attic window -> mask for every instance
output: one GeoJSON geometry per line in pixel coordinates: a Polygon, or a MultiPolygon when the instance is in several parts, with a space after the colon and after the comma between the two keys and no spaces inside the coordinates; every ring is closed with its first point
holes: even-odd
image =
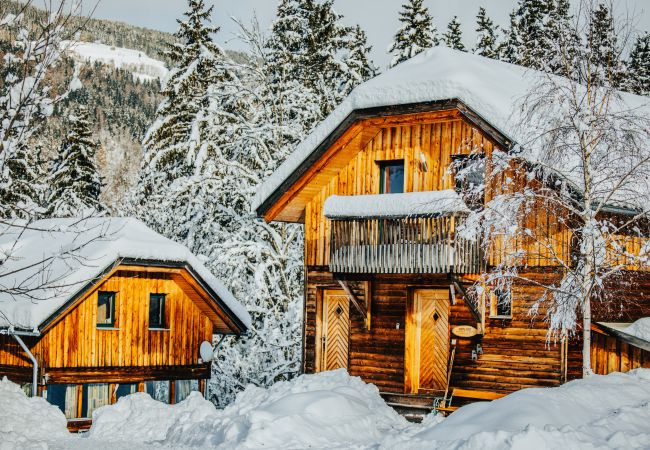
{"type": "Polygon", "coordinates": [[[150,294],[149,311],[149,329],[161,329],[165,328],[165,300],[166,294],[162,294],[153,293],[150,294]]]}
{"type": "Polygon", "coordinates": [[[497,289],[490,294],[490,318],[512,318],[512,302],[511,295],[510,291],[497,289]]]}
{"type": "Polygon", "coordinates": [[[115,292],[98,291],[97,314],[97,327],[106,328],[110,328],[115,326],[115,292]]]}
{"type": "Polygon", "coordinates": [[[470,208],[474,209],[483,203],[485,179],[485,159],[483,155],[473,154],[469,155],[454,155],[451,170],[455,176],[455,189],[463,198],[470,208]]]}
{"type": "Polygon", "coordinates": [[[387,161],[379,162],[380,174],[380,194],[395,193],[404,193],[404,160],[398,160],[396,161],[387,161]]]}

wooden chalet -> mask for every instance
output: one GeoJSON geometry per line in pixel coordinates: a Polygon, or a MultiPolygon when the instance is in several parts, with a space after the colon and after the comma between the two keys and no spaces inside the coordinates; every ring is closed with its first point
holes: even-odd
{"type": "Polygon", "coordinates": [[[62,409],[74,430],[89,426],[93,410],[134,392],[147,392],[160,401],[174,403],[183,400],[192,391],[205,392],[207,379],[211,377],[211,360],[201,360],[200,346],[212,345],[214,334],[239,334],[245,332],[250,323],[249,315],[234,298],[186,248],[161,236],[134,219],[105,218],[84,220],[52,219],[17,225],[3,230],[0,247],[11,252],[0,273],[4,288],[13,288],[13,295],[0,294],[0,375],[23,385],[34,395],[41,395],[62,409]]]}
{"type": "MultiPolygon", "coordinates": [[[[499,258],[499,253],[484,254],[478,242],[463,240],[455,231],[473,205],[464,197],[449,166],[479,149],[488,171],[494,150],[509,151],[514,139],[508,134],[508,113],[513,97],[525,94],[524,69],[439,46],[359,86],[344,103],[325,119],[261,188],[256,199],[256,212],[266,220],[304,224],[305,297],[302,371],[309,373],[339,368],[378,386],[387,401],[402,412],[429,412],[435,399],[454,393],[459,400],[493,399],[521,388],[555,386],[581,375],[581,342],[548,345],[544,309],[534,319],[528,312],[543,291],[532,284],[515,284],[509,293],[487,290],[478,304],[467,297],[467,290],[484,271],[499,258]]],[[[650,365],[650,344],[622,340],[603,326],[594,327],[594,368],[598,374],[650,365]]],[[[595,320],[626,323],[650,314],[650,277],[639,273],[636,277],[637,290],[620,294],[631,298],[629,310],[595,313],[595,320]]],[[[544,227],[555,237],[559,251],[570,252],[571,238],[549,211],[541,209],[526,219],[528,226],[544,227]]],[[[548,279],[562,275],[549,258],[537,257],[520,269],[530,278],[548,279]]],[[[487,187],[479,203],[486,202],[502,187],[496,183],[487,187]]]]}

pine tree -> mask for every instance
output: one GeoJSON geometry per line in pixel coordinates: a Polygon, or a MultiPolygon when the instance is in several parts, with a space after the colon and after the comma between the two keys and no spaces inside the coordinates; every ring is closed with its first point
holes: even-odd
{"type": "Polygon", "coordinates": [[[549,14],[549,19],[546,25],[546,39],[548,39],[550,51],[547,57],[548,61],[547,70],[552,73],[563,76],[576,79],[576,61],[579,56],[580,48],[580,38],[576,32],[573,22],[573,18],[570,13],[570,4],[569,0],[555,0],[552,8],[549,14]]]}
{"type": "Polygon", "coordinates": [[[98,145],[92,138],[91,124],[88,119],[88,110],[84,107],[79,107],[78,111],[69,117],[68,132],[63,141],[59,152],[53,163],[49,177],[49,190],[46,213],[47,217],[76,217],[99,213],[104,209],[99,199],[102,184],[95,161],[98,145]]]}
{"type": "Polygon", "coordinates": [[[517,25],[516,11],[510,13],[510,25],[505,34],[505,40],[499,45],[499,59],[508,63],[517,64],[520,57],[519,52],[520,44],[519,31],[517,25]]]}
{"type": "Polygon", "coordinates": [[[367,37],[365,32],[357,25],[352,30],[347,53],[344,58],[344,62],[349,70],[346,72],[347,77],[342,86],[342,92],[349,92],[356,86],[376,75],[376,69],[370,60],[369,55],[372,48],[367,42],[367,37]]]}
{"type": "Polygon", "coordinates": [[[219,188],[220,176],[218,172],[228,169],[216,163],[220,159],[215,155],[223,135],[222,130],[233,117],[225,107],[228,102],[223,100],[218,122],[208,120],[210,114],[211,97],[229,98],[229,91],[233,78],[231,66],[223,50],[212,41],[211,34],[219,30],[209,25],[212,7],[206,9],[203,0],[189,0],[185,20],[179,22],[179,29],[176,33],[177,42],[171,45],[167,55],[175,65],[171,70],[162,92],[164,99],[158,109],[157,118],[146,134],[143,144],[144,150],[143,164],[138,181],[129,197],[125,212],[137,216],[154,229],[164,235],[185,244],[193,251],[201,252],[197,245],[203,233],[209,233],[207,222],[219,224],[214,215],[219,206],[210,204],[207,199],[219,188]],[[217,135],[217,140],[210,139],[217,135]]]}
{"type": "Polygon", "coordinates": [[[614,20],[609,9],[606,5],[600,3],[592,10],[587,39],[587,43],[590,68],[588,72],[590,78],[589,82],[595,85],[607,85],[615,87],[619,87],[624,79],[624,71],[621,59],[621,49],[618,44],[617,39],[617,34],[615,29],[614,20]]]}
{"type": "Polygon", "coordinates": [[[487,16],[485,8],[480,7],[477,16],[477,26],[476,30],[477,34],[477,43],[473,50],[474,53],[489,58],[498,59],[499,53],[499,47],[497,41],[497,36],[498,26],[495,26],[492,20],[487,16]]]}
{"type": "Polygon", "coordinates": [[[518,5],[511,16],[511,34],[507,43],[515,48],[507,50],[512,55],[507,57],[509,61],[530,68],[542,70],[546,69],[549,55],[552,49],[546,25],[553,8],[553,0],[519,0],[518,5]],[[511,60],[514,56],[515,60],[511,60]]]}
{"type": "Polygon", "coordinates": [[[627,76],[625,82],[625,89],[636,94],[646,96],[650,95],[650,34],[646,32],[641,36],[637,36],[635,43],[630,53],[627,65],[627,76]]]}
{"type": "Polygon", "coordinates": [[[393,55],[390,65],[391,68],[402,62],[415,56],[424,50],[438,45],[437,31],[429,11],[427,7],[423,5],[423,0],[409,0],[409,2],[403,5],[399,15],[399,19],[402,25],[395,35],[394,40],[388,51],[393,55]]]}
{"type": "Polygon", "coordinates": [[[32,219],[39,216],[43,213],[43,197],[46,186],[45,180],[46,176],[45,163],[41,157],[40,149],[20,145],[4,163],[4,170],[2,176],[3,181],[0,186],[0,217],[7,219],[32,219]]]}
{"type": "Polygon", "coordinates": [[[443,39],[445,43],[449,48],[462,51],[465,51],[465,48],[462,42],[462,32],[460,28],[460,24],[457,17],[458,16],[454,16],[450,22],[447,27],[447,32],[443,35],[443,39]]]}

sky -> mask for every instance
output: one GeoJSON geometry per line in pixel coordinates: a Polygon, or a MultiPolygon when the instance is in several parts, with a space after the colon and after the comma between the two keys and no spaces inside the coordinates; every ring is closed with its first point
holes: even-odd
{"type": "MultiPolygon", "coordinates": [[[[399,25],[398,14],[403,0],[334,0],[335,10],[344,16],[344,22],[351,25],[358,23],[366,31],[370,43],[373,47],[372,57],[376,65],[384,69],[390,60],[387,50],[399,25]]],[[[177,28],[176,18],[180,18],[187,5],[186,0],[100,0],[93,17],[122,21],[131,24],[170,32],[174,32],[177,28]]],[[[484,6],[489,16],[498,24],[505,26],[509,23],[509,14],[516,4],[516,0],[424,0],[434,18],[435,23],[440,33],[444,32],[448,23],[455,14],[461,22],[465,46],[473,46],[475,38],[475,17],[480,6],[484,6]]],[[[222,29],[214,38],[224,47],[236,50],[243,50],[244,46],[236,37],[238,27],[232,19],[233,16],[247,25],[255,16],[263,28],[267,28],[274,19],[277,0],[206,0],[206,4],[214,4],[213,23],[222,29]]],[[[650,0],[615,0],[618,16],[626,14],[634,18],[637,30],[650,30],[650,0]]],[[[98,0],[83,0],[87,9],[98,0]]]]}

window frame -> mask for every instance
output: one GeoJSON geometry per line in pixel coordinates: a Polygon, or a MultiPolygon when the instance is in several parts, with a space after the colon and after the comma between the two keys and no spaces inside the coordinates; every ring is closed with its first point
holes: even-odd
{"type": "Polygon", "coordinates": [[[491,291],[489,295],[490,305],[490,312],[489,317],[492,319],[512,319],[512,311],[513,303],[512,294],[511,290],[504,290],[496,289],[491,291]],[[503,314],[504,311],[499,311],[499,305],[505,305],[506,303],[501,300],[503,295],[509,296],[509,309],[507,314],[503,314]]]}
{"type": "Polygon", "coordinates": [[[389,160],[375,161],[378,165],[379,169],[379,194],[389,194],[392,192],[386,192],[386,169],[390,167],[401,167],[403,180],[401,191],[399,193],[405,193],[406,175],[406,165],[404,159],[396,159],[394,160],[389,160]]]}
{"type": "Polygon", "coordinates": [[[117,292],[113,291],[98,291],[96,307],[97,309],[97,315],[96,326],[97,328],[108,329],[115,328],[116,320],[115,313],[116,307],[116,296],[117,292]],[[98,310],[99,312],[99,301],[102,295],[107,295],[111,298],[110,305],[110,323],[99,323],[98,310]]]}
{"type": "Polygon", "coordinates": [[[165,293],[149,293],[149,304],[148,327],[149,330],[167,330],[167,323],[165,311],[166,298],[167,294],[165,293]],[[151,303],[154,298],[159,299],[160,303],[160,308],[159,310],[161,314],[161,323],[156,326],[152,326],[151,321],[151,303]]]}

